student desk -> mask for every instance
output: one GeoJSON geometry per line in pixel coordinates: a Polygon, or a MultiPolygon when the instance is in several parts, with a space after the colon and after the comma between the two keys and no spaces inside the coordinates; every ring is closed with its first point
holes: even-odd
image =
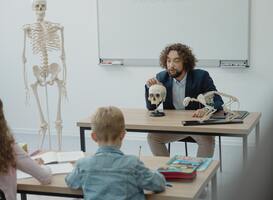
{"type": "MultiPolygon", "coordinates": [[[[152,192],[145,191],[146,198],[150,200],[185,200],[196,199],[200,194],[209,182],[211,182],[212,199],[217,200],[217,170],[219,167],[219,161],[213,161],[207,169],[201,172],[197,172],[197,177],[191,181],[170,182],[172,185],[172,187],[166,187],[166,191],[157,194],[153,194],[152,192]]],[[[33,178],[17,180],[17,192],[21,194],[21,200],[27,200],[27,194],[45,195],[52,196],[57,196],[79,198],[83,198],[82,190],[69,189],[66,184],[64,179],[65,175],[54,175],[52,183],[48,185],[40,185],[38,181],[33,178]]],[[[145,164],[145,165],[151,169],[156,169],[160,166],[167,162],[170,159],[167,157],[159,157],[143,156],[140,158],[145,164]]]]}
{"type": "MultiPolygon", "coordinates": [[[[248,136],[255,127],[255,139],[257,145],[259,141],[260,129],[260,123],[261,113],[255,112],[250,113],[244,119],[242,124],[232,124],[210,125],[188,126],[183,126],[180,121],[191,120],[195,120],[197,119],[192,117],[193,111],[183,110],[164,110],[166,116],[162,117],[150,117],[150,111],[143,109],[132,109],[128,108],[126,109],[121,109],[124,115],[125,119],[125,127],[128,132],[149,132],[166,133],[164,134],[172,133],[198,135],[219,136],[219,146],[221,146],[221,136],[239,137],[243,137],[243,159],[245,164],[247,157],[247,146],[248,148],[247,140],[248,136]]],[[[81,120],[77,122],[77,126],[80,127],[80,140],[81,150],[85,152],[85,130],[90,130],[91,122],[90,117],[81,120]]],[[[220,163],[222,160],[220,156],[220,163]]],[[[222,166],[222,163],[219,165],[222,166]]]]}

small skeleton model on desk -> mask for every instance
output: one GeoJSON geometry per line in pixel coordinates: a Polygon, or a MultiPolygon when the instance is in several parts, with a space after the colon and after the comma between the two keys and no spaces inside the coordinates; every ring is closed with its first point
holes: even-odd
{"type": "Polygon", "coordinates": [[[165,116],[165,113],[163,112],[161,112],[157,109],[160,104],[165,101],[166,97],[166,89],[163,85],[159,84],[155,84],[155,85],[150,86],[149,91],[149,95],[148,99],[151,103],[152,105],[156,105],[156,109],[150,113],[150,116],[157,117],[165,116]]]}
{"type": "Polygon", "coordinates": [[[56,84],[58,89],[57,115],[56,119],[55,124],[58,140],[58,150],[61,150],[62,123],[61,112],[61,100],[63,96],[66,96],[66,68],[64,46],[64,37],[63,28],[60,24],[47,21],[44,20],[46,8],[47,8],[46,0],[33,0],[32,7],[33,11],[35,11],[37,19],[36,23],[23,25],[24,35],[23,62],[24,76],[24,80],[27,100],[28,100],[29,92],[27,80],[26,65],[27,60],[26,57],[26,42],[27,38],[29,39],[32,47],[32,51],[34,55],[38,55],[40,59],[40,65],[33,65],[33,73],[35,77],[35,82],[30,85],[34,94],[37,104],[39,113],[40,121],[40,127],[39,131],[40,135],[39,149],[42,149],[46,133],[48,130],[49,146],[50,150],[51,148],[50,128],[49,115],[48,94],[47,87],[56,84]],[[38,94],[38,86],[45,88],[47,118],[46,122],[38,94]],[[49,52],[57,52],[60,51],[60,59],[62,64],[62,68],[58,63],[53,63],[49,64],[49,52]],[[57,77],[62,70],[62,78],[57,77]]]}
{"type": "Polygon", "coordinates": [[[238,115],[239,114],[235,111],[232,111],[231,109],[231,105],[236,102],[238,107],[237,110],[239,109],[239,100],[235,97],[221,92],[215,91],[211,91],[204,94],[199,94],[197,97],[197,99],[195,98],[186,97],[183,102],[184,106],[188,106],[188,104],[192,101],[198,102],[205,106],[204,107],[205,113],[203,117],[198,120],[201,122],[210,119],[211,116],[217,111],[213,106],[213,101],[214,95],[218,95],[222,97],[224,101],[224,97],[228,100],[222,105],[225,116],[225,120],[227,121],[231,121],[237,117],[238,115]]]}

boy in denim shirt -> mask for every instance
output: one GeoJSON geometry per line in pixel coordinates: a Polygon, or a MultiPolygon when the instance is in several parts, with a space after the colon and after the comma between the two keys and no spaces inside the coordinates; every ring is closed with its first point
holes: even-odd
{"type": "Polygon", "coordinates": [[[100,107],[93,116],[91,121],[92,127],[92,131],[91,135],[93,140],[98,143],[99,147],[95,155],[78,160],[74,169],[65,179],[68,186],[75,189],[82,188],[84,195],[84,199],[105,200],[115,199],[120,200],[140,200],[145,199],[143,189],[150,190],[156,192],[160,192],[165,190],[165,178],[160,174],[152,171],[145,167],[143,163],[135,156],[124,155],[120,150],[121,145],[125,134],[125,127],[124,118],[121,110],[115,107],[100,107]]]}

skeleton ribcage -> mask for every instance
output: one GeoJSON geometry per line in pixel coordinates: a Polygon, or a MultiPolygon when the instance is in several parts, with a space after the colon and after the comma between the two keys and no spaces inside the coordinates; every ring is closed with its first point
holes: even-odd
{"type": "Polygon", "coordinates": [[[59,27],[58,27],[54,24],[47,22],[43,26],[39,23],[32,24],[30,32],[28,32],[28,36],[31,40],[32,48],[34,54],[43,54],[48,51],[60,50],[60,44],[61,46],[60,38],[58,34],[59,27]]]}

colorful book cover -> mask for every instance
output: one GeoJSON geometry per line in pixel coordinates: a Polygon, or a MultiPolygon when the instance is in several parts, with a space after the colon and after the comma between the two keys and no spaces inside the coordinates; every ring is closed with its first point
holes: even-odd
{"type": "Polygon", "coordinates": [[[158,169],[158,171],[164,175],[166,179],[193,179],[195,176],[196,178],[196,172],[199,166],[201,166],[206,160],[206,158],[187,157],[185,156],[180,155],[176,155],[170,159],[166,164],[158,169]]]}

